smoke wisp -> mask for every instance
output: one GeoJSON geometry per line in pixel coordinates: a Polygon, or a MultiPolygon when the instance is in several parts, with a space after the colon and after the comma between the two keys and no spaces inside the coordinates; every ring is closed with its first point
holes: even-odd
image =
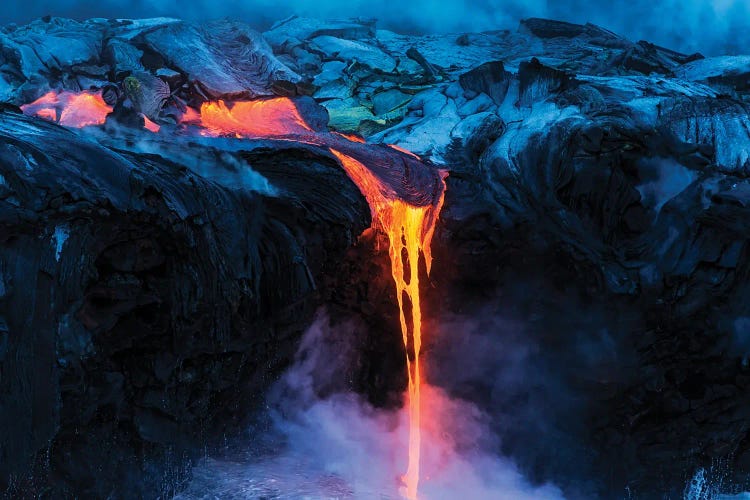
{"type": "MultiPolygon", "coordinates": [[[[305,335],[294,364],[272,390],[268,398],[268,427],[259,433],[250,432],[253,450],[234,460],[208,460],[194,471],[194,480],[182,498],[193,498],[207,494],[253,497],[273,495],[283,498],[399,498],[400,476],[405,471],[408,434],[408,416],[405,409],[391,411],[373,408],[359,396],[345,390],[347,373],[356,354],[349,339],[355,337],[358,325],[350,322],[332,327],[326,314],[320,314],[305,335]]],[[[451,397],[437,387],[423,386],[423,433],[421,495],[431,499],[470,498],[475,499],[558,499],[563,497],[558,488],[548,484],[530,485],[512,462],[496,453],[499,437],[490,430],[488,417],[473,404],[451,397]]]]}

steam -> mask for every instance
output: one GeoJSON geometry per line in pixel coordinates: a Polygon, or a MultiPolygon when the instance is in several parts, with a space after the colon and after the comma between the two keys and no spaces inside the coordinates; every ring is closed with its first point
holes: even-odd
{"type": "Polygon", "coordinates": [[[293,14],[319,18],[372,17],[379,19],[381,27],[394,30],[426,33],[515,29],[519,20],[528,17],[545,17],[579,23],[593,22],[634,40],[643,39],[684,52],[699,52],[709,55],[746,53],[750,51],[746,34],[750,28],[750,4],[745,0],[666,0],[659,2],[648,0],[612,0],[608,2],[593,0],[484,0],[468,4],[462,0],[415,0],[394,6],[392,2],[367,0],[297,0],[280,4],[273,0],[240,1],[230,0],[219,3],[207,0],[186,2],[174,0],[102,0],[94,3],[81,0],[57,0],[52,3],[27,2],[8,0],[0,14],[0,23],[25,23],[46,14],[82,19],[91,17],[122,18],[169,16],[193,20],[226,17],[243,20],[260,29],[267,28],[272,22],[293,14]]]}
{"type": "Polygon", "coordinates": [[[134,143],[129,148],[135,152],[162,155],[167,158],[189,168],[203,177],[211,180],[227,188],[251,191],[270,196],[275,196],[279,194],[277,189],[260,173],[252,169],[251,165],[241,161],[235,156],[228,152],[214,153],[210,151],[200,152],[188,147],[182,149],[174,148],[166,148],[157,140],[142,140],[134,143]]]}
{"type": "MultiPolygon", "coordinates": [[[[356,360],[356,350],[351,339],[356,339],[359,326],[355,323],[332,326],[326,314],[319,314],[303,339],[294,365],[272,390],[268,398],[270,427],[261,433],[268,441],[284,443],[282,449],[266,454],[253,452],[241,462],[209,460],[194,472],[194,481],[181,498],[191,498],[208,494],[257,496],[270,494],[286,498],[309,496],[316,498],[399,498],[400,475],[405,472],[408,441],[408,416],[405,409],[390,411],[373,408],[358,396],[345,390],[347,376],[356,360]]],[[[499,437],[489,430],[487,416],[474,405],[448,395],[438,387],[423,386],[423,431],[421,495],[425,498],[520,499],[562,499],[561,491],[550,485],[531,486],[510,460],[496,454],[499,437]]]]}

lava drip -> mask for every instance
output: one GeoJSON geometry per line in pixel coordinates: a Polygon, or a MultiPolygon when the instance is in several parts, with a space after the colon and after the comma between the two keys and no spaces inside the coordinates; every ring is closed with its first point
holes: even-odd
{"type": "Polygon", "coordinates": [[[408,467],[403,478],[406,498],[416,499],[420,474],[421,420],[420,390],[421,386],[420,353],[422,341],[422,316],[420,299],[419,274],[420,254],[424,258],[426,274],[430,273],[432,260],[430,247],[436,221],[443,203],[445,185],[443,181],[445,174],[441,172],[441,186],[433,204],[422,206],[414,206],[398,198],[391,188],[379,181],[367,167],[355,159],[336,150],[330,149],[366,198],[371,208],[374,224],[388,236],[392,276],[395,283],[400,315],[400,323],[406,354],[408,377],[409,434],[408,467]]]}

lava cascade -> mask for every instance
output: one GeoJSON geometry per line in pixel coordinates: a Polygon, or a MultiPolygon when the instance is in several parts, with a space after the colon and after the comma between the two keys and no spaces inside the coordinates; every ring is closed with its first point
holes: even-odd
{"type": "Polygon", "coordinates": [[[416,500],[419,480],[421,437],[421,402],[420,393],[421,385],[420,354],[422,339],[422,316],[420,299],[419,270],[420,254],[423,258],[428,276],[431,269],[432,260],[430,247],[436,221],[443,202],[444,190],[440,193],[436,205],[413,206],[395,197],[393,191],[379,181],[366,166],[351,157],[332,149],[332,153],[337,157],[349,175],[363,193],[370,205],[375,223],[388,237],[392,276],[395,283],[400,314],[400,325],[406,353],[408,377],[409,428],[408,467],[403,479],[407,498],[416,500]]]}
{"type": "MultiPolygon", "coordinates": [[[[201,127],[201,134],[215,136],[226,135],[250,138],[287,138],[310,144],[327,146],[362,193],[370,205],[374,226],[387,235],[392,276],[396,287],[402,337],[406,354],[408,377],[408,406],[409,422],[408,467],[402,479],[404,483],[403,492],[408,499],[416,499],[420,472],[421,422],[421,383],[420,354],[422,342],[422,315],[420,299],[420,256],[424,260],[426,275],[430,273],[432,261],[430,246],[437,219],[443,203],[445,187],[443,171],[439,171],[439,182],[437,192],[423,193],[420,202],[412,203],[406,201],[404,193],[420,187],[408,184],[415,179],[406,179],[410,168],[406,161],[401,162],[404,176],[400,192],[384,181],[362,162],[351,156],[365,146],[362,137],[338,133],[316,133],[305,121],[290,98],[274,98],[265,100],[233,102],[229,105],[223,101],[202,103],[200,111],[188,107],[180,123],[201,127]]],[[[59,93],[51,92],[22,108],[25,113],[56,121],[63,125],[77,127],[105,123],[106,115],[113,109],[105,104],[100,94],[86,91],[78,93],[63,91],[59,93]]],[[[382,155],[398,155],[413,162],[420,160],[418,156],[395,145],[379,150],[382,155]]],[[[147,119],[144,128],[157,134],[161,127],[147,119]]]]}
{"type": "MultiPolygon", "coordinates": [[[[406,353],[408,377],[409,436],[407,471],[403,477],[406,498],[416,499],[419,480],[421,437],[421,411],[420,390],[421,386],[420,353],[422,341],[422,316],[420,298],[419,269],[420,255],[424,258],[426,273],[430,273],[432,261],[430,246],[436,223],[444,198],[444,173],[440,172],[440,188],[437,194],[428,198],[432,202],[424,205],[415,205],[404,201],[394,189],[374,174],[371,168],[349,155],[332,146],[330,150],[365,197],[371,209],[374,224],[388,236],[391,270],[396,289],[402,337],[406,353]]],[[[365,143],[361,137],[343,134],[319,134],[311,141],[310,136],[313,132],[298,112],[292,100],[284,97],[262,101],[237,102],[230,109],[223,102],[202,104],[198,122],[213,133],[259,137],[296,135],[304,137],[303,142],[311,142],[321,145],[334,144],[342,140],[345,147],[365,143]]],[[[392,150],[418,160],[418,156],[397,146],[389,145],[392,150]]]]}

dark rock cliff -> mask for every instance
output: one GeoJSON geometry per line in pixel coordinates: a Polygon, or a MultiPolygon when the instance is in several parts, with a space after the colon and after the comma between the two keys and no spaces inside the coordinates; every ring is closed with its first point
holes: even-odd
{"type": "MultiPolygon", "coordinates": [[[[169,464],[177,485],[184,459],[196,452],[195,445],[232,430],[257,404],[263,390],[289,360],[315,306],[320,278],[335,272],[337,261],[369,222],[369,207],[334,160],[291,148],[259,150],[231,157],[268,178],[279,190],[272,194],[223,185],[159,156],[107,149],[64,128],[5,111],[0,116],[0,223],[1,245],[0,380],[1,477],[23,491],[33,487],[39,494],[97,496],[157,495],[169,464]]],[[[225,153],[209,166],[218,172],[232,165],[225,153]]],[[[213,153],[193,144],[194,156],[213,153]]]]}
{"type": "MultiPolygon", "coordinates": [[[[460,328],[428,342],[431,380],[485,409],[504,438],[501,448],[532,480],[556,482],[570,498],[676,498],[696,468],[721,464],[729,490],[747,488],[750,477],[750,326],[748,226],[750,149],[747,56],[706,58],[624,38],[598,27],[529,18],[515,31],[418,36],[375,30],[372,22],[285,19],[261,37],[234,22],[196,26],[169,19],[78,22],[53,18],[0,32],[0,100],[22,105],[53,89],[111,89],[128,76],[145,73],[168,84],[172,97],[154,118],[168,131],[186,105],[212,98],[307,94],[327,110],[330,128],[408,149],[450,170],[445,205],[433,245],[436,266],[425,294],[434,329],[449,314],[474,318],[496,357],[471,360],[482,372],[450,367],[462,338],[460,328]],[[494,386],[505,374],[502,345],[529,346],[520,385],[494,386]],[[246,57],[242,72],[225,60],[246,57]]],[[[402,357],[398,337],[387,336],[396,320],[383,246],[370,236],[351,247],[370,219],[366,202],[330,156],[314,147],[256,143],[230,147],[220,140],[151,144],[144,132],[81,135],[6,108],[0,115],[0,479],[15,487],[104,496],[125,483],[136,495],[161,491],[167,463],[178,485],[184,455],[239,422],[291,355],[316,303],[326,302],[336,315],[360,317],[369,329],[352,385],[378,404],[392,404],[403,383],[402,357]],[[242,177],[246,167],[262,177],[242,177]]]]}

